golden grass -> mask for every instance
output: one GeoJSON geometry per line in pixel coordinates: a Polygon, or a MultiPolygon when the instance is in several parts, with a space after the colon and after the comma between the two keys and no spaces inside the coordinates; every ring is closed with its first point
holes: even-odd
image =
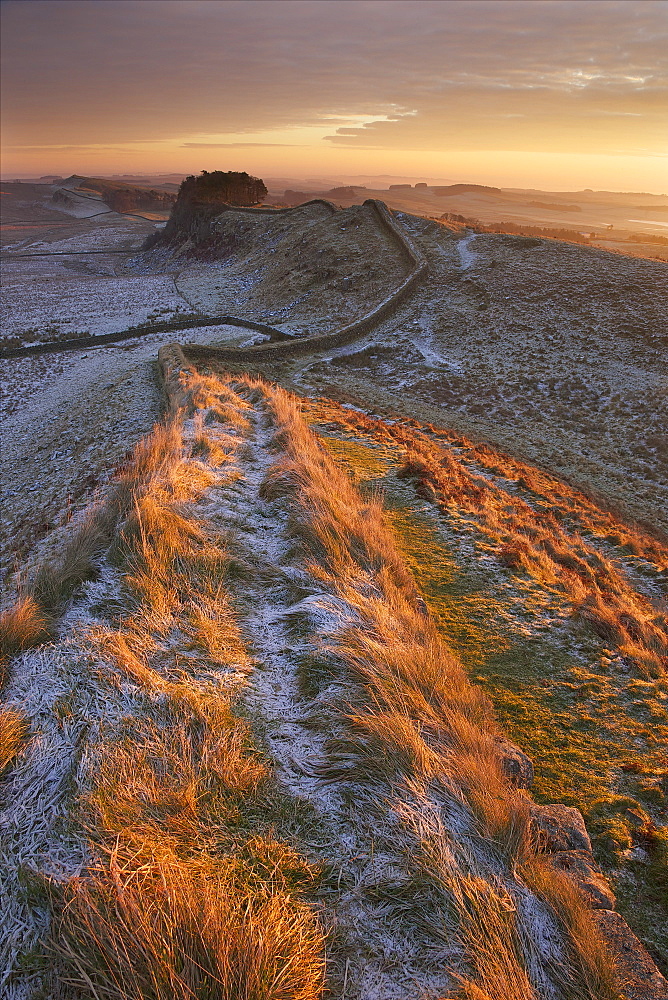
{"type": "Polygon", "coordinates": [[[95,556],[100,554],[109,543],[110,533],[113,528],[114,518],[107,504],[98,504],[89,511],[82,522],[76,527],[58,555],[57,559],[42,563],[28,586],[30,594],[44,612],[54,619],[61,613],[66,603],[80,584],[96,575],[95,556]]]}
{"type": "Polygon", "coordinates": [[[196,414],[206,422],[217,421],[242,431],[246,431],[251,427],[243,412],[250,410],[251,404],[242,399],[230,385],[214,377],[198,374],[191,380],[184,408],[189,414],[196,414]]]}
{"type": "Polygon", "coordinates": [[[537,855],[525,862],[519,870],[524,883],[547,905],[563,932],[568,949],[568,964],[556,968],[556,977],[564,997],[576,1000],[583,996],[600,998],[604,1000],[620,1000],[619,980],[615,970],[615,964],[608,952],[600,932],[593,919],[590,907],[574,882],[552,864],[548,856],[537,855]]]}
{"type": "MultiPolygon", "coordinates": [[[[41,586],[45,604],[69,594],[116,523],[114,552],[134,599],[132,609],[117,627],[90,630],[89,643],[106,661],[109,687],[131,681],[143,695],[143,714],[115,726],[114,738],[100,746],[97,768],[79,806],[98,862],[87,875],[53,888],[54,921],[51,943],[64,965],[66,984],[105,1000],[222,998],[232,1000],[316,1000],[324,988],[324,937],[316,919],[301,897],[317,875],[304,859],[266,832],[248,836],[242,816],[270,779],[266,767],[251,747],[247,725],[233,712],[231,696],[206,679],[213,665],[236,674],[250,665],[224,584],[229,561],[204,522],[195,520],[192,505],[224,471],[233,477],[232,455],[248,426],[245,402],[218,380],[180,374],[181,391],[187,407],[137,446],[132,460],[120,471],[105,510],[87,526],[56,579],[41,586]],[[203,429],[222,418],[239,433],[224,436],[203,429]],[[200,651],[183,664],[173,655],[175,635],[184,649],[200,651]],[[185,444],[179,421],[194,416],[192,443],[185,444]]],[[[275,447],[284,451],[262,488],[266,500],[290,497],[295,530],[312,574],[351,609],[349,628],[332,639],[330,649],[344,666],[356,692],[346,712],[347,735],[330,740],[325,776],[362,780],[397,793],[396,804],[409,788],[417,798],[434,785],[448,790],[467,815],[472,839],[492,845],[496,866],[510,880],[517,870],[556,916],[570,952],[567,974],[552,973],[569,999],[610,1000],[608,954],[583,917],[581,898],[541,868],[532,846],[527,797],[504,776],[498,746],[501,734],[485,695],[469,683],[463,669],[425,614],[415,584],[397,550],[377,498],[366,503],[305,426],[294,400],[281,390],[246,382],[271,405],[276,425],[275,447]]],[[[448,863],[445,833],[438,844],[425,833],[422,820],[403,817],[408,828],[419,829],[426,867],[456,913],[456,935],[470,968],[460,987],[467,1000],[535,1000],[527,965],[527,950],[511,897],[500,878],[484,878],[448,863]]],[[[39,619],[40,607],[30,596],[24,619],[39,619]]],[[[462,478],[461,493],[478,501],[481,495],[462,478]]]]}
{"type": "Polygon", "coordinates": [[[191,1000],[217,997],[221,1000],[313,1000],[321,996],[323,977],[322,941],[308,909],[284,894],[254,892],[209,857],[188,865],[174,861],[162,851],[138,867],[133,859],[112,854],[107,865],[100,867],[92,879],[72,879],[61,894],[53,929],[58,953],[66,963],[65,982],[105,1000],[191,1000]]]}
{"type": "Polygon", "coordinates": [[[27,737],[29,730],[29,725],[25,717],[21,713],[2,706],[0,710],[0,777],[2,776],[19,752],[27,737]]]}
{"type": "MultiPolygon", "coordinates": [[[[275,447],[284,451],[262,486],[266,500],[289,496],[296,511],[291,525],[301,542],[310,571],[351,608],[350,624],[330,641],[330,650],[343,663],[363,694],[347,714],[348,736],[329,740],[325,777],[381,782],[400,791],[408,785],[425,789],[433,782],[444,784],[470,809],[478,835],[494,846],[510,871],[534,860],[528,798],[504,776],[498,745],[501,734],[486,696],[470,684],[462,667],[420,608],[416,588],[397,550],[378,501],[364,503],[347,476],[336,466],[304,423],[295,400],[279,388],[264,387],[276,424],[275,447]]],[[[464,997],[480,1000],[528,1000],[536,995],[526,968],[527,943],[521,940],[514,907],[503,886],[449,868],[438,877],[458,915],[458,935],[475,975],[461,981],[464,997]]],[[[600,938],[589,935],[589,926],[581,920],[582,902],[576,892],[560,895],[560,920],[571,959],[566,980],[581,1000],[606,1000],[614,995],[612,959],[600,938]]],[[[478,481],[447,455],[439,456],[439,466],[425,443],[409,459],[407,472],[420,475],[435,490],[446,488],[462,503],[477,511],[486,499],[484,480],[478,481]]]]}
{"type": "Polygon", "coordinates": [[[658,677],[665,673],[668,662],[668,620],[649,601],[635,590],[623,573],[588,540],[567,528],[553,513],[535,511],[527,502],[466,468],[454,455],[424,440],[414,439],[400,474],[427,483],[436,502],[446,508],[452,506],[471,519],[492,543],[499,559],[504,565],[523,570],[542,583],[567,595],[574,609],[602,639],[613,645],[645,676],[658,677]]]}
{"type": "Polygon", "coordinates": [[[42,610],[32,595],[22,595],[15,604],[0,614],[0,689],[4,684],[6,677],[6,667],[2,671],[2,664],[6,664],[8,659],[46,639],[49,633],[50,619],[42,610]]]}
{"type": "Polygon", "coordinates": [[[461,443],[470,451],[471,457],[495,474],[501,475],[530,491],[537,497],[543,498],[580,526],[580,530],[591,531],[594,535],[618,545],[626,546],[629,551],[661,566],[668,566],[668,550],[664,542],[652,536],[643,526],[630,524],[619,519],[613,511],[605,509],[605,501],[601,498],[593,499],[540,469],[523,462],[485,444],[474,444],[462,438],[461,443]]]}
{"type": "MultiPolygon", "coordinates": [[[[303,858],[268,834],[249,837],[240,824],[245,807],[269,781],[267,768],[250,746],[248,726],[232,709],[231,693],[210,680],[197,680],[197,670],[207,676],[212,666],[236,672],[248,669],[248,659],[224,584],[228,560],[208,525],[194,518],[192,505],[213,481],[222,479],[212,468],[231,465],[236,440],[203,433],[197,413],[192,445],[187,445],[173,422],[137,447],[137,461],[121,473],[127,515],[118,528],[113,552],[133,596],[133,607],[116,629],[101,627],[89,630],[89,643],[109,665],[103,673],[112,688],[129,679],[148,698],[143,715],[127,718],[111,740],[101,747],[91,787],[80,799],[80,813],[100,864],[88,877],[72,880],[53,894],[56,913],[51,944],[66,966],[65,982],[109,1000],[212,997],[249,1000],[314,1000],[323,992],[324,938],[312,911],[298,897],[313,884],[316,873],[303,858]],[[174,642],[188,657],[174,655],[174,642]]],[[[181,380],[195,407],[232,406],[230,394],[216,383],[181,380]]]]}
{"type": "MultiPolygon", "coordinates": [[[[439,771],[466,789],[467,800],[477,816],[481,832],[513,857],[523,857],[530,837],[527,802],[503,775],[497,744],[502,735],[485,694],[470,684],[462,666],[438,634],[434,624],[419,609],[416,585],[397,549],[378,499],[364,504],[351,481],[336,466],[306,426],[293,399],[280,389],[266,388],[276,421],[278,438],[287,452],[268,476],[266,491],[275,496],[278,482],[294,493],[298,511],[295,526],[312,562],[310,567],[359,616],[359,622],[335,641],[335,651],[365,692],[365,707],[349,716],[361,770],[384,771],[384,778],[421,774],[426,780],[439,771]]],[[[338,743],[330,745],[330,773],[350,769],[349,748],[343,750],[338,743]]]]}
{"type": "Polygon", "coordinates": [[[96,574],[94,558],[109,544],[118,521],[135,502],[136,497],[146,492],[155,481],[176,478],[181,467],[182,435],[176,420],[156,425],[151,433],[137,443],[131,457],[118,472],[105,500],[95,504],[72,530],[57,557],[41,564],[31,579],[19,581],[19,596],[14,604],[0,615],[0,689],[6,681],[11,657],[48,639],[54,624],[68,600],[80,584],[96,574]]]}
{"type": "Polygon", "coordinates": [[[500,878],[484,879],[471,873],[471,858],[462,853],[461,846],[453,841],[444,827],[439,809],[426,799],[423,791],[418,790],[415,804],[401,803],[397,809],[405,824],[415,835],[417,846],[415,859],[431,882],[443,892],[447,905],[443,917],[449,938],[459,945],[468,967],[465,974],[451,973],[461,986],[457,994],[466,1000],[540,1000],[527,971],[525,947],[516,920],[516,905],[500,878]]]}
{"type": "Polygon", "coordinates": [[[85,797],[87,825],[105,839],[119,837],[139,848],[146,843],[170,844],[177,855],[190,856],[206,847],[230,840],[225,825],[237,817],[238,797],[255,790],[267,774],[266,767],[249,751],[247,726],[232,714],[228,701],[221,697],[198,698],[187,683],[165,685],[166,704],[157,717],[129,721],[120,740],[108,748],[100,761],[93,790],[85,797]]]}
{"type": "Polygon", "coordinates": [[[473,969],[475,978],[462,977],[461,992],[465,1000],[538,1000],[538,995],[534,989],[525,967],[522,946],[515,919],[515,907],[512,900],[502,886],[493,886],[483,879],[474,876],[452,877],[448,887],[457,911],[460,938],[473,969]]]}
{"type": "MultiPolygon", "coordinates": [[[[108,546],[117,524],[133,510],[135,518],[125,522],[125,532],[141,531],[158,518],[161,504],[196,499],[213,481],[216,475],[195,458],[200,454],[214,467],[230,460],[230,453],[213,435],[203,433],[203,414],[199,414],[199,429],[192,447],[185,448],[181,425],[184,411],[178,410],[168,420],[155,426],[152,431],[137,443],[130,458],[117,472],[105,498],[90,509],[83,520],[73,528],[57,557],[42,564],[32,578],[20,584],[17,602],[0,616],[0,689],[6,681],[9,658],[46,640],[55,621],[78,586],[96,574],[95,557],[108,546]]],[[[188,398],[202,400],[210,407],[225,406],[225,420],[244,430],[249,424],[241,412],[249,406],[222,383],[194,377],[188,398]]],[[[161,605],[165,614],[173,597],[173,589],[164,582],[165,573],[153,583],[149,576],[151,565],[138,566],[135,583],[138,591],[154,592],[155,603],[161,605]]],[[[173,536],[181,530],[198,533],[195,526],[184,527],[177,511],[170,509],[160,528],[164,541],[178,556],[178,542],[173,536]]],[[[228,435],[226,441],[234,447],[237,441],[228,435]]]]}
{"type": "Polygon", "coordinates": [[[388,443],[398,443],[409,449],[418,443],[436,447],[439,453],[443,450],[434,442],[444,441],[458,449],[462,461],[478,463],[491,473],[502,477],[533,494],[541,507],[554,513],[557,518],[573,522],[580,531],[591,532],[594,536],[618,546],[624,546],[629,552],[642,557],[662,568],[668,567],[668,549],[665,540],[654,536],[646,526],[632,524],[620,519],[612,509],[608,509],[603,498],[590,496],[541,469],[526,463],[486,443],[475,443],[456,432],[421,424],[417,420],[403,418],[395,424],[389,424],[360,412],[341,409],[339,404],[331,400],[320,399],[316,401],[305,400],[303,404],[311,417],[318,420],[331,421],[350,431],[360,430],[366,434],[388,443]]]}
{"type": "Polygon", "coordinates": [[[211,465],[215,467],[219,466],[231,460],[231,456],[219,439],[207,433],[202,428],[195,434],[191,451],[194,457],[201,457],[211,465]]]}

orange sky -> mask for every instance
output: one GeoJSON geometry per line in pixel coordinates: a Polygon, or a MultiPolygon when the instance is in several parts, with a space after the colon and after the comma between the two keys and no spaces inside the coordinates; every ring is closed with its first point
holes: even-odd
{"type": "Polygon", "coordinates": [[[82,173],[197,172],[202,169],[245,169],[260,176],[327,177],[380,174],[560,190],[584,188],[668,192],[668,4],[662,0],[435,0],[41,0],[3,0],[3,176],[82,173]]]}

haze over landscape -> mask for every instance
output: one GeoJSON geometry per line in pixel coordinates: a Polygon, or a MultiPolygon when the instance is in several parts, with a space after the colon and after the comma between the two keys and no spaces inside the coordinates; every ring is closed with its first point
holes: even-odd
{"type": "Polygon", "coordinates": [[[668,1000],[668,2],[633,0],[3,0],[0,366],[2,533],[0,560],[0,996],[22,1000],[668,1000]]]}

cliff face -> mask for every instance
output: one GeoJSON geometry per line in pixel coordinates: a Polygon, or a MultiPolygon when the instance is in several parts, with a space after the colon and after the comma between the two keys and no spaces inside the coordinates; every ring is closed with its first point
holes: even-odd
{"type": "Polygon", "coordinates": [[[267,196],[267,189],[262,180],[243,172],[203,171],[199,177],[189,176],[181,184],[175,205],[162,235],[162,239],[189,238],[197,243],[211,236],[211,220],[232,206],[252,206],[260,203],[267,196]]]}
{"type": "Polygon", "coordinates": [[[212,204],[203,204],[192,201],[177,201],[173,208],[166,226],[158,236],[157,242],[191,239],[195,243],[199,243],[207,239],[212,234],[211,225],[212,220],[231,207],[226,203],[222,202],[216,205],[212,204]]]}

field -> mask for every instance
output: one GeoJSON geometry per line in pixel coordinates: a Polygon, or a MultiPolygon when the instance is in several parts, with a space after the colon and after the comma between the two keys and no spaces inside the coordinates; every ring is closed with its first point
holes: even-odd
{"type": "Polygon", "coordinates": [[[5,541],[0,759],[3,789],[1,992],[9,997],[202,998],[393,1000],[657,1000],[668,996],[668,757],[668,497],[665,364],[668,300],[663,263],[567,242],[474,231],[411,204],[397,207],[390,229],[368,204],[335,212],[316,204],[277,214],[225,212],[203,243],[142,246],[154,223],[112,212],[77,219],[35,185],[9,185],[4,261],[7,354],[3,379],[5,541]],[[391,300],[411,268],[403,239],[428,266],[409,294],[391,300]],[[384,302],[391,304],[344,344],[335,332],[384,302]],[[76,334],[90,336],[90,347],[52,350],[76,334]],[[258,328],[211,322],[221,315],[254,322],[258,328]],[[128,335],[112,345],[95,340],[108,332],[128,335]]]}

